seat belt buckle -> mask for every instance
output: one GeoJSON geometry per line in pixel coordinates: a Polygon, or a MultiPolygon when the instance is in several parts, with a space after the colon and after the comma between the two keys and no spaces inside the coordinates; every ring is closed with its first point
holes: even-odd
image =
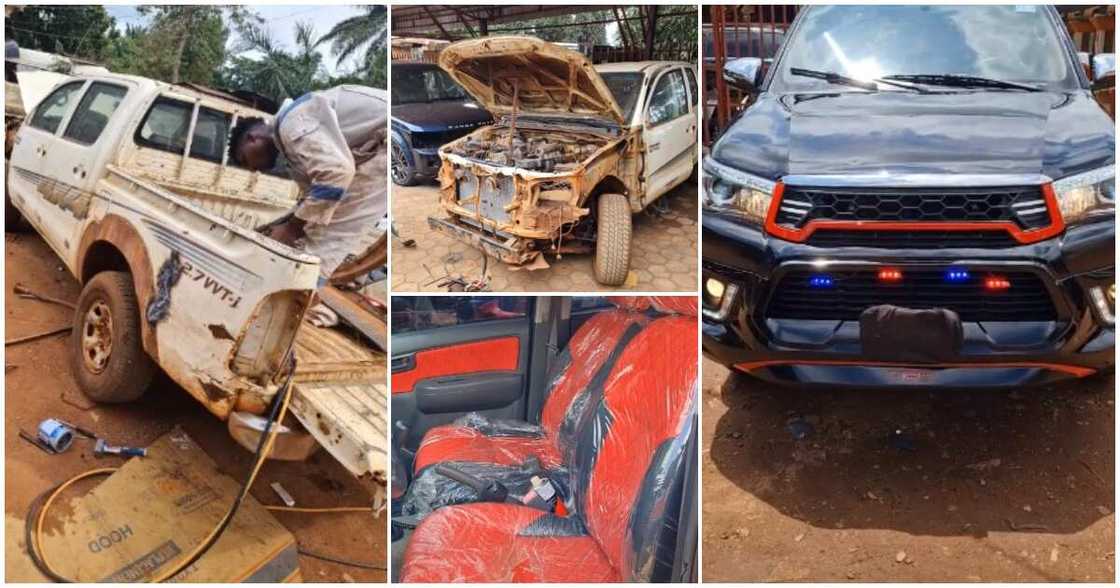
{"type": "Polygon", "coordinates": [[[548,511],[553,511],[556,500],[557,494],[556,490],[551,481],[546,478],[538,476],[531,476],[530,481],[533,488],[520,500],[524,505],[548,511]]]}

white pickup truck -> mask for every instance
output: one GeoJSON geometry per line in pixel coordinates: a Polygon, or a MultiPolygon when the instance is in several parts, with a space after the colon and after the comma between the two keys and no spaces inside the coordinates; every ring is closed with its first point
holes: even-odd
{"type": "Polygon", "coordinates": [[[440,53],[439,65],[496,119],[497,123],[476,130],[441,147],[440,204],[446,217],[429,216],[429,225],[510,265],[546,269],[545,254],[595,252],[595,278],[604,285],[623,285],[630,271],[632,216],[690,178],[696,167],[698,92],[693,66],[682,62],[652,61],[593,66],[586,57],[568,48],[531,37],[501,36],[466,40],[452,44],[440,53]]]}
{"type": "MultiPolygon", "coordinates": [[[[309,434],[354,474],[384,481],[387,470],[387,443],[384,357],[352,330],[316,328],[303,320],[317,283],[319,258],[270,240],[252,229],[282,216],[297,202],[298,186],[281,175],[252,172],[232,165],[226,148],[229,131],[241,116],[269,117],[222,93],[172,85],[134,76],[106,74],[72,77],[59,84],[29,114],[16,135],[8,164],[8,198],[83,285],[72,333],[72,369],[83,392],[99,402],[128,402],[143,395],[158,366],[217,416],[232,423],[252,423],[278,391],[285,368],[284,357],[293,342],[297,362],[291,410],[303,427],[288,422],[294,439],[309,434]]],[[[243,445],[245,429],[229,428],[243,445]]]]}

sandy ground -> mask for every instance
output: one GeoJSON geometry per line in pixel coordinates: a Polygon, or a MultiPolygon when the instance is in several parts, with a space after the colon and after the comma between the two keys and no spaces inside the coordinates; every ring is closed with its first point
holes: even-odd
{"type": "Polygon", "coordinates": [[[1114,378],[1108,375],[1040,389],[1000,392],[806,392],[774,386],[729,371],[705,358],[703,408],[703,581],[1114,581],[1114,378]],[[812,425],[814,433],[796,442],[786,425],[797,418],[812,425]],[[904,443],[888,441],[894,430],[902,430],[904,443]]]}
{"type": "MultiPolygon", "coordinates": [[[[617,288],[605,286],[595,281],[593,267],[594,254],[568,254],[559,259],[548,256],[549,268],[531,271],[514,271],[502,263],[490,260],[486,269],[491,278],[490,289],[495,292],[567,292],[619,290],[695,292],[697,287],[697,232],[698,204],[696,183],[687,181],[664,196],[667,213],[657,214],[648,210],[633,217],[631,272],[626,284],[617,288]]],[[[437,291],[438,278],[448,275],[461,276],[471,281],[482,277],[483,253],[459,242],[449,236],[430,229],[426,221],[429,216],[446,217],[438,205],[438,189],[434,182],[411,187],[392,186],[392,217],[401,237],[415,239],[417,246],[405,249],[396,238],[392,244],[392,288],[394,292],[437,291]]]]}
{"type": "MultiPolygon", "coordinates": [[[[240,480],[251,464],[252,455],[231,440],[223,423],[162,374],[139,402],[122,406],[94,405],[81,394],[70,374],[68,336],[55,337],[6,348],[5,447],[6,519],[23,519],[32,500],[46,489],[82,471],[119,464],[119,459],[95,459],[81,440],[67,453],[51,457],[18,437],[19,428],[34,432],[40,419],[59,417],[99,432],[119,444],[143,446],[179,425],[214,459],[225,474],[240,480]]],[[[72,310],[13,296],[12,287],[19,282],[44,295],[75,301],[81,289],[42,240],[30,232],[6,236],[6,338],[23,336],[70,324],[72,310]]],[[[280,504],[269,485],[278,480],[302,506],[346,506],[371,504],[373,487],[356,480],[325,452],[321,451],[306,463],[270,462],[262,469],[251,494],[264,504],[280,504]]],[[[386,515],[373,519],[367,514],[328,514],[274,513],[278,520],[293,533],[301,547],[330,555],[384,566],[386,557],[386,515]]],[[[303,581],[352,581],[385,582],[385,572],[359,569],[300,556],[303,581]]],[[[6,547],[7,581],[21,581],[11,573],[26,566],[12,565],[15,559],[25,557],[24,544],[9,537],[6,547]]]]}

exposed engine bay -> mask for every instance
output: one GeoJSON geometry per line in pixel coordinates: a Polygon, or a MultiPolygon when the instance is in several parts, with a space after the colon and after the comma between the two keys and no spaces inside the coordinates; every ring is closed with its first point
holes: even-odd
{"type": "Polygon", "coordinates": [[[550,173],[563,173],[575,171],[583,161],[592,156],[609,141],[605,138],[591,134],[548,131],[532,129],[510,129],[506,127],[489,127],[447,146],[447,152],[479,162],[502,167],[513,167],[523,170],[550,173]]]}

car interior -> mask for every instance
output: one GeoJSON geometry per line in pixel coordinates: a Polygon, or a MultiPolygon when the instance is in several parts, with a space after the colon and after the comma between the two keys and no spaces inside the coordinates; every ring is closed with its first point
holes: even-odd
{"type": "Polygon", "coordinates": [[[392,580],[407,582],[504,582],[695,581],[698,358],[697,298],[688,296],[568,297],[429,296],[393,298],[391,399],[394,424],[392,438],[392,580]]]}

